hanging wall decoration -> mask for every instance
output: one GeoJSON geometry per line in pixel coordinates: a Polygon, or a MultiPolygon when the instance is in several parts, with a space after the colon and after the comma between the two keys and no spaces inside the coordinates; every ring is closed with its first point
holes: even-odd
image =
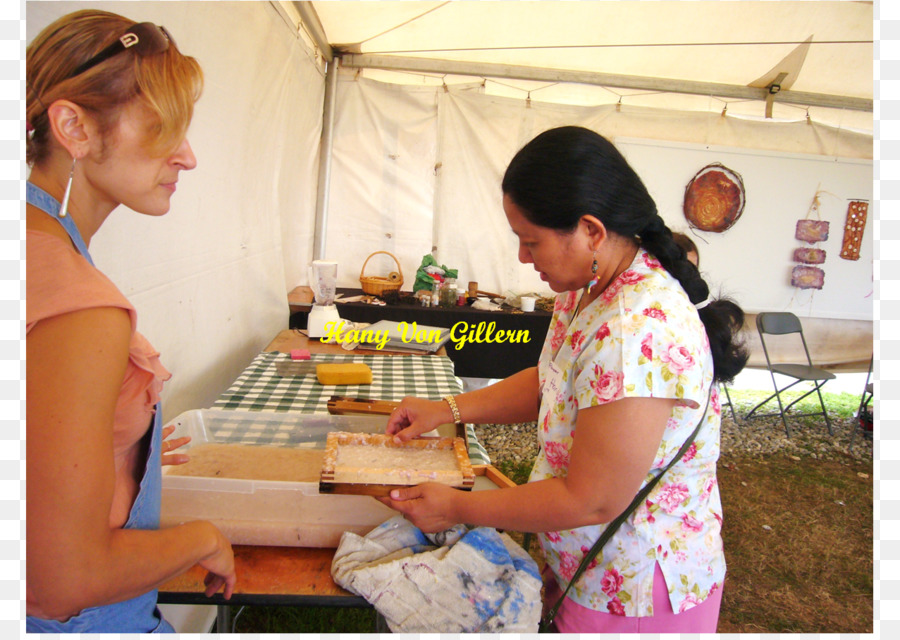
{"type": "Polygon", "coordinates": [[[849,260],[858,260],[860,256],[860,247],[867,219],[868,201],[856,200],[850,202],[848,207],[841,252],[839,257],[849,260]]]}
{"type": "Polygon", "coordinates": [[[804,242],[811,243],[822,242],[828,239],[829,233],[829,222],[817,220],[798,220],[795,235],[796,239],[804,242]]]}
{"type": "Polygon", "coordinates": [[[791,281],[791,285],[801,289],[822,289],[824,284],[824,271],[817,267],[803,266],[799,265],[792,268],[791,281]]]}
{"type": "Polygon", "coordinates": [[[683,208],[685,216],[691,226],[700,230],[721,233],[734,225],[742,214],[745,204],[745,193],[743,181],[739,174],[719,163],[713,163],[702,168],[686,186],[683,208]]]}
{"type": "Polygon", "coordinates": [[[793,258],[795,262],[806,264],[820,264],[824,263],[826,255],[825,251],[821,249],[807,248],[798,248],[794,250],[793,258]]]}
{"type": "MultiPolygon", "coordinates": [[[[793,267],[791,274],[791,285],[800,289],[822,289],[824,285],[824,278],[825,274],[822,268],[806,265],[819,265],[824,264],[826,257],[826,250],[808,247],[794,249],[793,260],[801,264],[793,267]]],[[[795,238],[802,242],[813,244],[826,241],[829,235],[829,222],[818,219],[809,219],[813,214],[819,219],[819,211],[821,190],[817,190],[810,205],[806,218],[796,222],[795,238]]]]}

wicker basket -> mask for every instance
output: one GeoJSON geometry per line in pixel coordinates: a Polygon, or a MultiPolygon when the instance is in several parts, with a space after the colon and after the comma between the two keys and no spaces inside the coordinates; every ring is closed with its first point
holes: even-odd
{"type": "Polygon", "coordinates": [[[362,291],[369,295],[380,296],[392,291],[398,291],[401,287],[403,283],[403,279],[402,270],[399,262],[395,256],[389,252],[385,251],[376,251],[369,256],[364,263],[360,275],[360,280],[362,291]],[[366,266],[371,257],[378,254],[385,254],[390,256],[395,262],[397,266],[397,271],[390,274],[389,277],[375,276],[364,276],[366,266]]]}

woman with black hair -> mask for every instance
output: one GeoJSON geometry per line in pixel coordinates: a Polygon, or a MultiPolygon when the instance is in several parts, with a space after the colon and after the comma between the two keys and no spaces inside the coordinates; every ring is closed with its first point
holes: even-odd
{"type": "Polygon", "coordinates": [[[685,233],[673,232],[672,236],[675,243],[677,244],[685,251],[687,260],[689,261],[699,268],[699,253],[696,245],[685,233]]]}
{"type": "Polygon", "coordinates": [[[725,570],[721,534],[721,506],[716,479],[721,409],[716,382],[731,380],[744,366],[748,354],[734,339],[743,324],[743,311],[730,300],[710,300],[708,286],[673,238],[639,177],[610,142],[588,129],[564,126],[539,135],[516,154],[502,179],[503,208],[519,243],[519,261],[532,264],[558,297],[538,365],[483,389],[435,402],[407,397],[389,420],[387,430],[402,442],[446,422],[505,423],[537,421],[541,449],[527,484],[505,490],[467,493],[430,483],[394,491],[381,501],[400,511],[423,531],[440,531],[458,522],[538,533],[546,562],[547,604],[554,604],[575,577],[553,621],[558,632],[715,632],[725,570]],[[624,511],[628,514],[583,573],[576,575],[576,568],[607,527],[624,511]],[[644,485],[652,487],[643,501],[635,499],[644,485]]]}

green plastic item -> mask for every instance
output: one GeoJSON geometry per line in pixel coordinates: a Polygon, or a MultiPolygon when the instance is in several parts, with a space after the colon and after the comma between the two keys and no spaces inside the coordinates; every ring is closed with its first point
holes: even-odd
{"type": "Polygon", "coordinates": [[[422,290],[432,290],[435,280],[425,269],[427,267],[438,267],[444,271],[443,278],[458,278],[458,270],[449,268],[444,265],[439,265],[431,254],[426,254],[423,258],[419,268],[416,273],[416,278],[413,287],[413,293],[422,290]]]}

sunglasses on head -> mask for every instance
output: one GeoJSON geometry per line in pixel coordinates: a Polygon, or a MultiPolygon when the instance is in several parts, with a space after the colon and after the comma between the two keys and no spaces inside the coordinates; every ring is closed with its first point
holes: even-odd
{"type": "Polygon", "coordinates": [[[162,53],[168,50],[170,44],[175,44],[174,39],[164,27],[148,22],[144,22],[132,26],[127,32],[96,55],[80,65],[66,79],[79,75],[121,52],[131,49],[141,56],[148,56],[162,53]]]}

